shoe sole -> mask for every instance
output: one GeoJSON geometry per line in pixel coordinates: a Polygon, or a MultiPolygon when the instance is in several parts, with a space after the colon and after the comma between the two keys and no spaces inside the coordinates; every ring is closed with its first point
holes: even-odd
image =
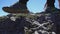
{"type": "Polygon", "coordinates": [[[28,13],[30,12],[26,9],[22,10],[18,9],[12,9],[7,7],[3,7],[3,10],[8,13],[28,13]]]}

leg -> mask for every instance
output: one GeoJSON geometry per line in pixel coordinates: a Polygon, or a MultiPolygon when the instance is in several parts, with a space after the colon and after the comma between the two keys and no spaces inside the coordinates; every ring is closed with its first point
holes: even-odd
{"type": "Polygon", "coordinates": [[[46,5],[45,3],[45,7],[54,7],[55,0],[47,0],[46,5]]]}
{"type": "Polygon", "coordinates": [[[45,5],[45,9],[46,7],[45,12],[48,13],[52,13],[56,10],[57,10],[59,9],[55,8],[55,4],[54,6],[55,0],[47,0],[47,1],[45,5]]]}
{"type": "Polygon", "coordinates": [[[59,4],[59,9],[60,7],[60,0],[58,0],[59,4]]]}
{"type": "Polygon", "coordinates": [[[28,3],[26,2],[30,0],[19,0],[20,3],[28,3]]]}

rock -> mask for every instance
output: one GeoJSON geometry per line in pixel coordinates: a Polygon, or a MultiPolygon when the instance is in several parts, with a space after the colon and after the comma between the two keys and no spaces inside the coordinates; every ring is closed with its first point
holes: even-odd
{"type": "MultiPolygon", "coordinates": [[[[49,34],[53,32],[56,33],[56,25],[55,21],[54,17],[55,19],[55,14],[54,14],[47,13],[43,14],[39,16],[37,16],[37,17],[33,19],[22,15],[18,16],[12,14],[11,16],[11,14],[7,16],[9,18],[7,18],[2,21],[0,21],[0,25],[1,23],[0,28],[3,28],[1,29],[0,30],[3,30],[5,33],[5,34],[9,34],[10,33],[15,34],[18,33],[19,34],[20,33],[24,33],[22,34],[27,33],[25,31],[29,31],[28,32],[33,34],[33,32],[34,34],[36,30],[38,34],[39,33],[44,34],[48,33],[46,34],[50,33],[49,34]],[[27,28],[24,32],[25,26],[27,28]],[[12,18],[13,16],[13,20],[12,18]],[[12,32],[10,32],[10,31],[11,31],[12,32]],[[14,32],[15,32],[16,33],[14,33],[14,32]]],[[[34,14],[34,16],[35,16],[35,15],[34,14]]],[[[2,32],[3,31],[1,31],[1,32],[2,32]]]]}

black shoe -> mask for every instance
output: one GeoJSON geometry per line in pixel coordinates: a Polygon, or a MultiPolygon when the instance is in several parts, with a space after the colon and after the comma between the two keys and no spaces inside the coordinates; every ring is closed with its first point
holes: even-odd
{"type": "Polygon", "coordinates": [[[45,13],[58,13],[60,10],[60,9],[58,9],[54,7],[49,7],[45,9],[45,13]]]}
{"type": "Polygon", "coordinates": [[[12,13],[29,13],[29,10],[28,12],[26,4],[23,4],[18,2],[12,6],[8,7],[4,7],[2,8],[5,12],[12,13]]]}

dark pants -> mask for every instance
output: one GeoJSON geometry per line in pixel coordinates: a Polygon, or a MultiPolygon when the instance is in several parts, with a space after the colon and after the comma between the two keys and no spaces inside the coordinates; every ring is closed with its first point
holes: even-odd
{"type": "Polygon", "coordinates": [[[20,3],[28,3],[26,2],[30,0],[19,0],[20,3]]]}

